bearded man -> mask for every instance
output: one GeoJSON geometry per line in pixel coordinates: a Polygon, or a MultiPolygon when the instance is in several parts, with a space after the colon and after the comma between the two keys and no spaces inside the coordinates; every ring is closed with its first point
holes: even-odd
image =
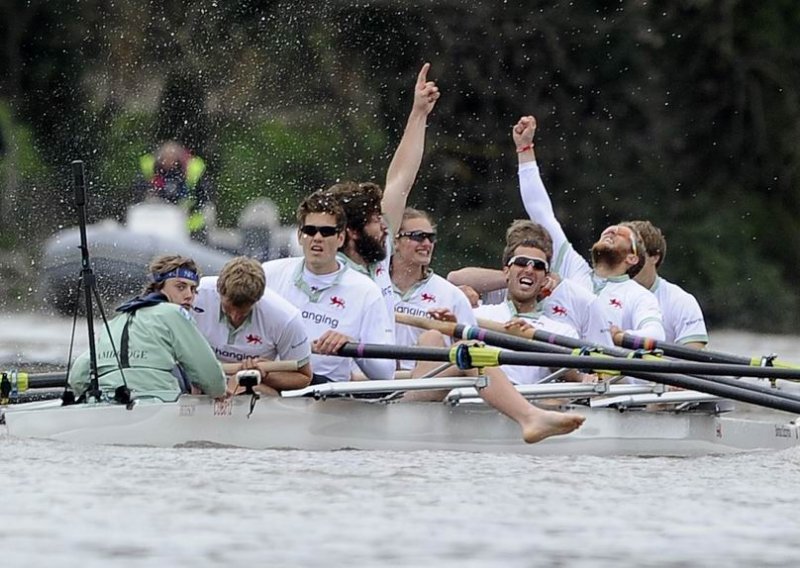
{"type": "Polygon", "coordinates": [[[603,329],[596,329],[589,333],[589,340],[612,332],[616,328],[632,334],[664,341],[665,333],[660,306],[656,297],[632,279],[644,266],[646,251],[641,236],[629,225],[612,225],[605,229],[591,248],[591,266],[573,247],[556,217],[551,201],[540,175],[535,155],[533,139],[537,123],[533,116],[522,116],[512,130],[512,137],[517,149],[520,190],[524,207],[532,220],[542,225],[549,233],[553,241],[554,271],[563,279],[570,279],[582,285],[596,295],[595,303],[599,305],[604,317],[603,329]]]}

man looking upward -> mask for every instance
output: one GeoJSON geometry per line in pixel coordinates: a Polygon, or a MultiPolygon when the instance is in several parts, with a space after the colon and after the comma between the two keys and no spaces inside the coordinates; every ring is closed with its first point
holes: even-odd
{"type": "Polygon", "coordinates": [[[643,266],[645,257],[644,246],[640,236],[630,227],[622,225],[613,225],[605,229],[591,248],[591,265],[575,251],[555,215],[552,204],[541,178],[536,160],[533,139],[537,123],[533,116],[522,116],[512,130],[512,137],[517,149],[520,190],[523,204],[530,218],[545,227],[553,239],[554,260],[552,269],[563,278],[576,281],[594,293],[605,318],[603,329],[594,330],[587,338],[602,343],[602,337],[614,327],[632,334],[663,340],[665,336],[661,311],[654,295],[631,279],[643,266]]]}

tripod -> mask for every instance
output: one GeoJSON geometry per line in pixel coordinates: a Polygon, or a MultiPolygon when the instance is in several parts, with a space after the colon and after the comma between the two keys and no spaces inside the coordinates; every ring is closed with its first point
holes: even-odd
{"type": "MultiPolygon", "coordinates": [[[[76,291],[75,310],[73,324],[73,337],[81,292],[84,294],[89,345],[89,370],[90,376],[89,387],[85,394],[87,400],[101,401],[102,395],[99,385],[99,377],[95,339],[93,306],[95,301],[107,330],[108,324],[97,287],[97,283],[91,264],[87,242],[86,225],[86,193],[84,169],[84,164],[82,160],[74,160],[72,164],[72,172],[75,201],[78,216],[80,236],[81,264],[81,272],[76,291]]],[[[131,400],[131,395],[126,383],[116,389],[114,399],[121,403],[129,404],[131,400]]],[[[62,397],[63,405],[75,403],[75,396],[68,385],[62,397]]]]}

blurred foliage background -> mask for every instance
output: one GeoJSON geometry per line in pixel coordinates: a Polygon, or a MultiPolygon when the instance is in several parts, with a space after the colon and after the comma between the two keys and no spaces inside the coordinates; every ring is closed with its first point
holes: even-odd
{"type": "Polygon", "coordinates": [[[563,225],[578,250],[587,250],[603,227],[620,219],[648,218],[664,230],[670,247],[662,273],[697,295],[712,327],[798,332],[800,261],[800,144],[800,4],[794,0],[626,0],[561,3],[429,0],[343,2],[247,1],[4,0],[0,10],[0,206],[1,285],[4,305],[36,302],[37,247],[46,236],[76,221],[68,175],[70,160],[84,158],[91,185],[91,220],[123,216],[140,157],[168,137],[180,140],[205,159],[218,190],[220,222],[233,225],[245,202],[261,194],[274,199],[288,223],[301,196],[342,178],[381,182],[411,106],[411,88],[420,65],[427,60],[443,95],[430,119],[425,160],[409,203],[431,211],[438,220],[441,238],[434,266],[440,274],[467,264],[497,265],[506,224],[524,214],[517,192],[515,153],[509,130],[522,113],[538,118],[537,157],[563,225]]]}

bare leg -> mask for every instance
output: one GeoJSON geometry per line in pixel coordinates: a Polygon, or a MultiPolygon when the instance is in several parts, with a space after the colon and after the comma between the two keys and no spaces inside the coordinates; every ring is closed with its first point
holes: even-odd
{"type": "Polygon", "coordinates": [[[573,413],[566,413],[544,410],[531,404],[514,388],[501,369],[495,367],[483,369],[489,379],[488,386],[479,391],[485,402],[518,423],[522,430],[524,440],[528,443],[534,443],[551,436],[566,434],[573,431],[582,425],[586,417],[573,413]]]}
{"type": "MultiPolygon", "coordinates": [[[[585,418],[579,414],[550,411],[541,409],[528,402],[515,388],[501,369],[496,367],[484,369],[489,380],[487,387],[480,389],[479,393],[486,403],[518,423],[522,429],[523,439],[528,443],[534,443],[551,436],[569,433],[581,426],[585,418]]],[[[404,394],[403,401],[442,401],[447,394],[446,389],[437,391],[414,391],[404,394]]],[[[418,345],[441,347],[446,345],[444,337],[440,332],[431,330],[423,333],[418,340],[418,345]]],[[[419,361],[412,373],[412,378],[420,378],[438,366],[437,362],[419,361]]],[[[439,376],[475,376],[477,370],[464,371],[452,366],[439,376]]]]}

